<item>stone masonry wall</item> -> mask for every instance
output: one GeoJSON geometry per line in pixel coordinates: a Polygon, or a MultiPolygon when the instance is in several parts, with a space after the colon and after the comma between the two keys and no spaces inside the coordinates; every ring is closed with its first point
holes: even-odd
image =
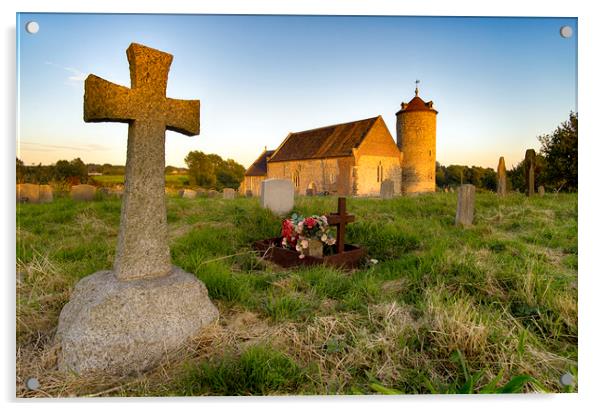
{"type": "Polygon", "coordinates": [[[397,120],[397,143],[403,153],[403,162],[402,173],[403,183],[402,187],[404,192],[409,194],[414,193],[435,191],[436,134],[436,113],[427,111],[410,111],[399,113],[397,120]]]}
{"type": "Polygon", "coordinates": [[[245,195],[247,190],[251,190],[254,196],[261,196],[261,182],[267,178],[264,176],[245,176],[243,181],[240,186],[239,191],[242,195],[245,195]]]}
{"type": "Polygon", "coordinates": [[[382,118],[379,118],[375,123],[362,143],[355,152],[355,166],[354,170],[355,184],[355,195],[366,196],[380,195],[380,187],[383,180],[388,179],[394,181],[394,194],[401,194],[402,176],[401,168],[403,155],[401,153],[382,118]]]}
{"type": "Polygon", "coordinates": [[[353,157],[342,157],[338,158],[317,159],[281,162],[268,162],[268,178],[275,178],[292,179],[296,195],[297,194],[305,195],[308,188],[314,188],[316,192],[329,192],[330,194],[349,195],[350,185],[351,166],[353,162],[353,157]]]}

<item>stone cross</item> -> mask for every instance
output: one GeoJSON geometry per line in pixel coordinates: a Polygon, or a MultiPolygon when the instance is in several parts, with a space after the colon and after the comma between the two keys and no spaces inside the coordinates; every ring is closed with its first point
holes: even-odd
{"type": "Polygon", "coordinates": [[[336,241],[337,249],[337,253],[341,253],[344,252],[345,234],[346,225],[347,223],[355,221],[355,216],[350,214],[346,213],[346,197],[338,197],[338,208],[337,213],[334,213],[327,216],[329,226],[330,225],[337,226],[337,236],[336,241]]]}
{"type": "Polygon", "coordinates": [[[525,154],[524,167],[525,165],[525,176],[527,188],[526,193],[527,196],[533,196],[535,192],[535,169],[536,155],[534,149],[528,149],[525,154]]]}
{"type": "Polygon", "coordinates": [[[84,112],[84,122],[123,122],[129,124],[128,135],[125,186],[122,204],[120,227],[114,267],[115,276],[121,280],[167,276],[171,270],[170,252],[168,244],[165,196],[165,129],[191,136],[199,134],[199,122],[200,102],[196,100],[177,100],[166,97],[168,74],[173,55],[138,44],[132,43],[126,50],[130,68],[131,88],[120,86],[90,74],[85,81],[84,112]]]}
{"type": "Polygon", "coordinates": [[[506,170],[504,157],[502,155],[499,160],[497,171],[497,194],[501,196],[505,196],[507,192],[507,185],[506,170]]]}

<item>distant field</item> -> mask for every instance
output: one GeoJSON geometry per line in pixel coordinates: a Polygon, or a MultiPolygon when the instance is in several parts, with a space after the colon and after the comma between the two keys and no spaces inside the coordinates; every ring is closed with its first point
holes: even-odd
{"type": "MultiPolygon", "coordinates": [[[[17,208],[17,397],[74,395],[137,396],[273,394],[336,394],[576,391],[559,385],[559,376],[570,371],[577,379],[577,260],[577,195],[563,194],[529,198],[514,193],[502,199],[491,193],[478,193],[475,226],[466,230],[454,226],[456,195],[449,192],[388,200],[349,198],[348,208],[357,218],[348,228],[348,241],[366,246],[369,258],[379,261],[350,273],[326,267],[284,270],[262,261],[251,249],[252,241],[279,235],[280,219],[260,207],[258,198],[238,198],[234,200],[167,198],[172,261],[206,283],[210,296],[220,310],[220,319],[186,348],[144,375],[117,378],[100,375],[81,377],[56,372],[56,348],[51,344],[59,315],[77,281],[93,272],[111,268],[118,234],[120,203],[116,198],[77,204],[63,197],[50,204],[19,204],[17,208]],[[24,388],[24,378],[36,375],[43,391],[31,392],[24,388]]],[[[336,211],[336,197],[305,197],[296,199],[295,211],[305,215],[336,211]]]]}
{"type": "MultiPolygon", "coordinates": [[[[166,182],[166,186],[174,188],[181,188],[189,183],[189,175],[173,175],[169,174],[165,176],[166,182]]],[[[120,184],[124,184],[124,175],[102,175],[100,176],[94,176],[91,178],[100,184],[108,186],[113,185],[120,184]]]]}

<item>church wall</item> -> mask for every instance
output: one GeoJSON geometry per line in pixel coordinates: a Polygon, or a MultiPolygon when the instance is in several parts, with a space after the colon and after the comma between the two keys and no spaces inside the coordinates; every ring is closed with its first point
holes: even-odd
{"type": "Polygon", "coordinates": [[[392,137],[382,118],[379,118],[372,128],[362,143],[354,153],[355,157],[354,177],[355,181],[355,195],[380,195],[380,184],[386,179],[391,179],[394,183],[394,190],[395,194],[400,194],[402,189],[402,175],[401,168],[403,156],[392,137]]]}
{"type": "Polygon", "coordinates": [[[266,179],[266,176],[245,176],[239,188],[239,192],[241,195],[245,195],[247,190],[251,190],[254,196],[260,196],[261,192],[261,182],[266,179]]]}
{"type": "Polygon", "coordinates": [[[268,162],[268,178],[292,179],[296,194],[305,195],[308,188],[315,187],[315,192],[329,192],[330,194],[345,195],[350,195],[351,167],[353,163],[353,157],[319,159],[279,162],[268,162]]]}
{"type": "Polygon", "coordinates": [[[394,182],[394,190],[395,194],[401,194],[401,179],[402,175],[399,157],[391,157],[364,155],[359,158],[357,165],[354,168],[356,184],[356,195],[363,196],[376,196],[380,195],[380,190],[381,182],[388,178],[394,182]],[[380,165],[382,172],[382,177],[378,170],[380,165]]]}

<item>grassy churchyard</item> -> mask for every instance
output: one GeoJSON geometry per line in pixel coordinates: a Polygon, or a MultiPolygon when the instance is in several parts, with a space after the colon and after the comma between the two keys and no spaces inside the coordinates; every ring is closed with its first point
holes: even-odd
{"type": "MultiPolygon", "coordinates": [[[[192,200],[170,197],[167,206],[172,263],[202,279],[221,314],[218,322],[204,329],[193,342],[145,374],[116,377],[98,374],[81,376],[56,371],[57,349],[52,342],[61,308],[67,303],[76,281],[99,270],[112,268],[119,225],[120,200],[115,198],[77,203],[67,198],[57,198],[50,204],[17,204],[17,396],[160,396],[183,395],[436,393],[511,391],[576,391],[576,385],[563,389],[558,378],[567,371],[577,377],[577,194],[548,194],[529,198],[515,193],[501,199],[492,193],[477,193],[475,226],[465,229],[454,227],[457,195],[452,192],[392,199],[348,198],[348,211],[356,215],[356,222],[348,225],[347,241],[367,247],[368,259],[360,269],[349,273],[325,267],[285,270],[261,260],[251,249],[251,241],[278,236],[282,220],[260,207],[257,198],[218,199],[200,198],[192,200]],[[23,381],[32,375],[40,381],[41,390],[27,392],[23,381]]],[[[293,211],[304,215],[336,212],[336,197],[298,197],[293,211]]]]}

